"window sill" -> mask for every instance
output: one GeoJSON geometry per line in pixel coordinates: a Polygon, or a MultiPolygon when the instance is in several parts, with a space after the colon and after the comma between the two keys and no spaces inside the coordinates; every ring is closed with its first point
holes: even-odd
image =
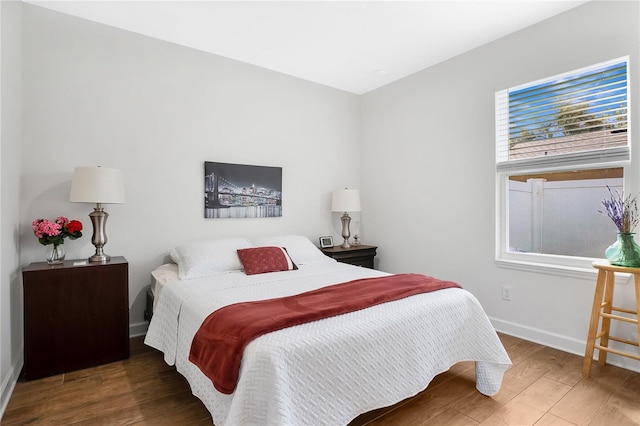
{"type": "MultiPolygon", "coordinates": [[[[495,263],[500,268],[508,269],[552,275],[589,280],[595,282],[598,270],[590,266],[588,267],[554,264],[542,263],[511,259],[496,259],[495,263]]],[[[632,277],[632,274],[617,273],[615,276],[615,283],[619,285],[626,285],[632,277]]]]}

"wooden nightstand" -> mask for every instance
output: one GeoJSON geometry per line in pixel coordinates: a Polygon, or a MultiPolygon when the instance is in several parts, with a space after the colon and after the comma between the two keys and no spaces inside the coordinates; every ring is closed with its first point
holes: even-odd
{"type": "Polygon", "coordinates": [[[24,378],[33,379],[52,375],[127,358],[129,354],[128,263],[124,257],[112,257],[108,263],[87,263],[81,266],[74,266],[74,261],[70,260],[58,265],[49,265],[45,262],[33,263],[23,269],[24,307],[24,378]]]}
{"type": "Polygon", "coordinates": [[[373,269],[374,267],[374,258],[376,254],[377,246],[360,245],[358,246],[354,246],[345,249],[339,246],[320,249],[324,254],[341,262],[365,267],[373,269]]]}

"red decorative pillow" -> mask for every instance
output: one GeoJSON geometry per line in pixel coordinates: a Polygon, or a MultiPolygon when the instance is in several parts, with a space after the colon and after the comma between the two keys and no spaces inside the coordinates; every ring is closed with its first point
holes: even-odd
{"type": "Polygon", "coordinates": [[[285,248],[281,247],[262,247],[242,249],[237,250],[238,255],[247,275],[257,274],[270,272],[294,270],[298,269],[288,254],[285,248]]]}

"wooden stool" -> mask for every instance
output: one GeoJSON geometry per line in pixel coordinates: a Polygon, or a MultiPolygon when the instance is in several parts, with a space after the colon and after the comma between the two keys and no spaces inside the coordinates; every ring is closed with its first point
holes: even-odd
{"type": "Polygon", "coordinates": [[[639,343],[609,335],[611,319],[637,324],[638,328],[638,338],[640,342],[640,325],[638,319],[638,312],[640,312],[640,268],[625,267],[612,265],[607,261],[596,261],[592,265],[598,269],[597,280],[587,341],[583,370],[583,375],[589,378],[594,349],[599,349],[598,362],[603,366],[606,362],[606,357],[608,352],[638,360],[640,360],[640,355],[609,348],[607,343],[611,340],[638,347],[639,343]],[[612,306],[614,292],[615,272],[632,274],[634,276],[636,303],[636,311],[612,306]],[[620,312],[635,315],[635,319],[613,314],[612,311],[620,312]],[[600,331],[598,333],[598,325],[601,316],[602,322],[600,331]],[[600,338],[600,344],[595,343],[600,338]]]}

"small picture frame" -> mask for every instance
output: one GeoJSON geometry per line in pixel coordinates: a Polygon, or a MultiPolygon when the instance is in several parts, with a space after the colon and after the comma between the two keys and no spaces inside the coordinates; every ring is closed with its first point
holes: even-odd
{"type": "Polygon", "coordinates": [[[319,238],[320,246],[320,248],[331,248],[334,246],[333,243],[333,238],[330,236],[324,236],[319,238]]]}

